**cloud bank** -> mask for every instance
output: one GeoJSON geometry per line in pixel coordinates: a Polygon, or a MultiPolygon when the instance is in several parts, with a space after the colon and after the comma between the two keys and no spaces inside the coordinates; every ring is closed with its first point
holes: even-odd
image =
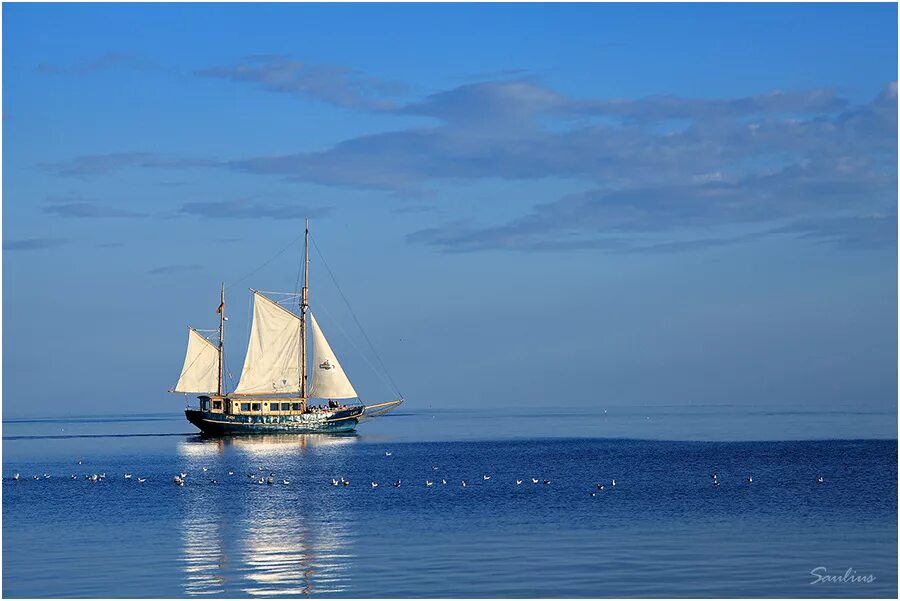
{"type": "MultiPolygon", "coordinates": [[[[211,167],[324,185],[357,188],[415,197],[436,184],[485,180],[568,180],[582,185],[584,191],[524,209],[520,216],[501,223],[441,222],[408,235],[408,241],[448,251],[605,249],[638,251],[687,249],[734,243],[775,235],[792,236],[848,249],[876,248],[896,244],[897,164],[897,83],[892,81],[871,101],[857,105],[827,89],[772,91],[738,98],[688,98],[662,95],[633,99],[575,98],[527,77],[469,83],[399,104],[400,89],[343,68],[308,64],[277,56],[260,56],[235,65],[201,70],[198,74],[340,106],[422,119],[418,125],[350,138],[319,151],[228,159],[168,157],[141,152],[86,156],[43,166],[58,176],[95,177],[129,167],[168,169],[211,167]],[[727,228],[745,228],[740,234],[723,235],[727,228]]],[[[226,218],[300,218],[315,208],[241,202],[185,203],[181,213],[226,218]]]]}

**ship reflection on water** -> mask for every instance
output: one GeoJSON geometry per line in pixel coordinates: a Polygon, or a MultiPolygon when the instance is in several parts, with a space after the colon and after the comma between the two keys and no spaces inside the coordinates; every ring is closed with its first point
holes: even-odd
{"type": "Polygon", "coordinates": [[[187,596],[294,596],[346,592],[350,584],[352,555],[351,517],[322,484],[330,468],[347,462],[346,445],[354,443],[356,436],[299,435],[188,439],[178,447],[187,477],[185,486],[177,491],[184,504],[181,523],[183,590],[187,596]],[[272,484],[261,484],[270,474],[274,474],[272,484]]]}

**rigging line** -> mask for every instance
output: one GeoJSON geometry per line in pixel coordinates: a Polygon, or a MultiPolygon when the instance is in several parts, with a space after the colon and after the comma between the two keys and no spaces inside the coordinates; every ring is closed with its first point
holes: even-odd
{"type": "Polygon", "coordinates": [[[286,251],[305,235],[304,233],[295,238],[291,242],[262,264],[252,271],[226,285],[226,290],[231,288],[235,285],[250,277],[268,265],[286,251]]]}
{"type": "Polygon", "coordinates": [[[334,275],[317,244],[315,238],[309,236],[316,251],[347,307],[356,324],[360,330],[381,367],[391,384],[394,390],[400,398],[404,397],[391,376],[379,354],[366,333],[338,283],[334,275]]]}
{"type": "Polygon", "coordinates": [[[389,389],[392,388],[392,384],[389,380],[385,378],[385,374],[378,369],[376,367],[355,343],[341,325],[339,320],[337,320],[324,304],[319,306],[331,320],[338,330],[373,371],[389,389]]]}
{"type": "Polygon", "coordinates": [[[235,381],[231,367],[232,356],[228,352],[225,346],[223,346],[223,360],[226,370],[225,378],[227,382],[223,388],[223,396],[228,396],[229,387],[232,390],[237,387],[237,383],[235,381]]]}

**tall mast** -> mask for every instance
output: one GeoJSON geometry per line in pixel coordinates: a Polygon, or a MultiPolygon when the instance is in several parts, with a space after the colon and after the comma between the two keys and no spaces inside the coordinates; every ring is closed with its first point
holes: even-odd
{"type": "Polygon", "coordinates": [[[307,346],[306,323],[306,315],[308,308],[309,259],[309,222],[306,218],[305,227],[304,274],[304,282],[301,294],[300,302],[301,316],[301,364],[300,387],[300,393],[303,411],[306,411],[307,389],[307,346]]]}
{"type": "Polygon", "coordinates": [[[217,312],[220,314],[219,334],[218,357],[219,364],[218,375],[218,379],[217,396],[223,396],[225,385],[224,380],[224,363],[223,359],[224,343],[225,302],[224,285],[224,281],[221,286],[220,304],[217,312]]]}

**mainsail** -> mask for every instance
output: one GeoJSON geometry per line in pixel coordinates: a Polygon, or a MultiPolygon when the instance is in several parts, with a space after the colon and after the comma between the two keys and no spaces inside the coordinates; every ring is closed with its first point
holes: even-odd
{"type": "Polygon", "coordinates": [[[204,393],[215,392],[218,386],[219,368],[218,364],[219,352],[218,348],[193,328],[189,328],[188,346],[180,378],[174,389],[175,392],[194,393],[204,393]]]}
{"type": "Polygon", "coordinates": [[[300,389],[300,349],[301,321],[299,317],[258,292],[254,290],[254,310],[249,345],[239,383],[234,394],[274,394],[297,393],[300,389]]]}
{"type": "Polygon", "coordinates": [[[357,398],[357,394],[338,361],[311,311],[309,314],[312,335],[313,349],[313,360],[311,366],[311,379],[308,393],[308,397],[333,399],[348,398],[357,398]]]}

